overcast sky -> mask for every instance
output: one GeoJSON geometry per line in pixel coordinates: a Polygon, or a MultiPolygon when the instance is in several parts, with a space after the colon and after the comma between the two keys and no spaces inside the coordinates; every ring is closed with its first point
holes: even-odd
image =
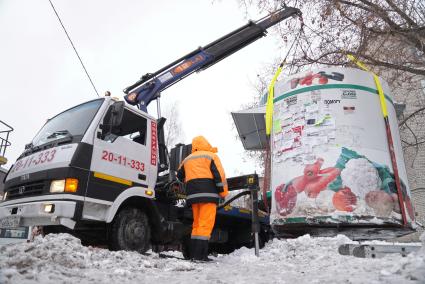
{"type": "MultiPolygon", "coordinates": [[[[157,70],[200,46],[205,45],[247,23],[248,19],[256,20],[263,16],[252,10],[247,16],[236,0],[217,1],[207,0],[184,0],[180,1],[164,0],[76,1],[52,0],[90,74],[101,96],[107,89],[115,96],[122,98],[122,89],[135,82],[143,74],[157,70]]],[[[0,0],[0,119],[13,126],[15,130],[10,137],[13,144],[6,152],[9,167],[48,118],[72,106],[97,97],[82,68],[52,9],[48,0],[0,0]]],[[[255,94],[252,84],[256,79],[256,74],[266,65],[274,61],[282,53],[276,38],[270,35],[261,39],[201,73],[194,74],[163,92],[161,104],[165,106],[178,102],[186,143],[190,143],[193,136],[203,135],[216,147],[228,176],[256,171],[254,163],[242,161],[244,151],[241,142],[235,139],[236,132],[230,112],[240,109],[242,104],[251,102],[255,94]]]]}

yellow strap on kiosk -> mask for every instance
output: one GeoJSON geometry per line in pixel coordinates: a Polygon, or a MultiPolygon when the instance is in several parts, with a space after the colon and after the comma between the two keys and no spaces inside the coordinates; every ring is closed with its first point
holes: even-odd
{"type": "Polygon", "coordinates": [[[381,108],[384,118],[388,117],[388,114],[385,99],[384,93],[379,78],[375,73],[371,71],[361,62],[352,55],[348,53],[347,57],[357,65],[357,66],[365,71],[369,72],[373,74],[375,84],[377,88],[378,93],[380,100],[381,108]]]}
{"type": "Polygon", "coordinates": [[[268,96],[266,106],[266,135],[270,135],[273,122],[273,110],[274,90],[274,86],[278,77],[280,74],[283,68],[284,63],[281,63],[274,76],[269,86],[268,91],[268,96]]]}
{"type": "Polygon", "coordinates": [[[372,73],[374,78],[375,85],[376,85],[380,100],[381,108],[386,128],[387,140],[394,176],[397,191],[399,207],[401,208],[401,212],[403,223],[403,227],[408,225],[405,206],[401,184],[401,183],[398,171],[397,162],[394,150],[394,146],[392,136],[385,99],[384,93],[379,78],[376,74],[371,71],[363,64],[352,55],[348,54],[347,57],[363,70],[372,73]]]}

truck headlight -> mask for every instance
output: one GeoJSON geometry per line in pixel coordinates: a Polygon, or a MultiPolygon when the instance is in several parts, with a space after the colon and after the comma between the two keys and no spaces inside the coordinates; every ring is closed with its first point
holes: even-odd
{"type": "Polygon", "coordinates": [[[2,199],[3,201],[6,200],[8,193],[9,192],[5,192],[2,199]]]}
{"type": "Polygon", "coordinates": [[[66,178],[68,179],[57,180],[53,180],[51,183],[50,188],[50,192],[52,193],[71,192],[76,192],[78,188],[78,179],[72,178],[66,178]]]}
{"type": "Polygon", "coordinates": [[[65,185],[65,181],[64,179],[62,180],[53,180],[51,183],[50,188],[50,192],[55,193],[65,192],[64,191],[65,185]]]}

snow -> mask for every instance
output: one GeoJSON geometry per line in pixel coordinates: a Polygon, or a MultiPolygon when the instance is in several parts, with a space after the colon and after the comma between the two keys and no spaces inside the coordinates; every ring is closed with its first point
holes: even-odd
{"type": "MultiPolygon", "coordinates": [[[[342,235],[331,238],[314,238],[307,235],[295,239],[271,240],[260,252],[260,257],[255,257],[253,249],[242,248],[228,255],[213,256],[213,263],[197,263],[174,258],[162,258],[152,251],[145,255],[124,251],[113,252],[106,249],[82,246],[79,240],[68,234],[38,236],[33,243],[14,244],[0,247],[0,283],[186,283],[190,281],[197,283],[318,283],[425,283],[425,251],[424,246],[418,251],[403,257],[399,255],[389,255],[379,259],[367,259],[338,255],[338,245],[354,242],[342,235]]],[[[169,256],[182,257],[180,252],[165,252],[169,256]]],[[[425,245],[425,233],[421,239],[425,245]]]]}

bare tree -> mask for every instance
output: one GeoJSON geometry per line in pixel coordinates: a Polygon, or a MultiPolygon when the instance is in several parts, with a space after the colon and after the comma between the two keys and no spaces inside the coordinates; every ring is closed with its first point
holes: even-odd
{"type": "MultiPolygon", "coordinates": [[[[289,49],[288,54],[286,73],[295,73],[309,68],[320,67],[325,65],[342,66],[351,65],[346,56],[347,52],[352,54],[368,65],[371,69],[389,82],[396,100],[406,105],[405,114],[400,117],[400,128],[403,146],[414,157],[409,162],[414,163],[418,153],[424,152],[425,142],[425,95],[424,91],[425,73],[425,2],[420,0],[273,0],[238,0],[242,7],[256,6],[260,11],[272,11],[285,5],[298,8],[302,11],[303,19],[288,20],[275,27],[281,41],[281,47],[289,49]]],[[[272,72],[268,72],[263,78],[269,78],[272,72]]]]}
{"type": "Polygon", "coordinates": [[[170,105],[164,108],[163,112],[163,116],[167,118],[166,122],[164,126],[165,142],[167,149],[174,147],[175,145],[184,141],[184,133],[182,128],[182,124],[180,120],[179,111],[179,104],[177,103],[172,104],[174,105],[170,105]]]}
{"type": "Polygon", "coordinates": [[[369,65],[404,71],[418,75],[425,75],[425,3],[420,0],[307,0],[303,1],[295,0],[238,0],[247,6],[256,4],[259,9],[271,11],[282,5],[297,7],[303,12],[303,21],[286,21],[278,27],[281,37],[285,43],[298,39],[298,48],[294,50],[292,64],[297,67],[314,64],[339,65],[346,64],[347,60],[345,56],[347,52],[353,54],[369,65]],[[398,56],[387,56],[390,54],[398,56]]]}

